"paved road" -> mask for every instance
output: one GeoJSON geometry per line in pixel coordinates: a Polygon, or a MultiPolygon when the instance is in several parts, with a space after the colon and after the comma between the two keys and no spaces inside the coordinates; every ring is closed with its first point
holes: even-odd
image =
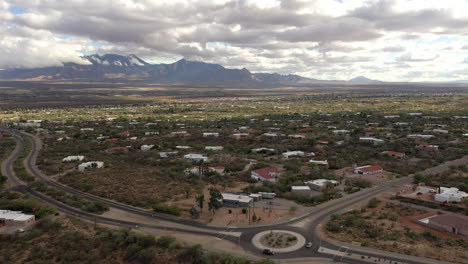
{"type": "MultiPolygon", "coordinates": [[[[12,185],[16,186],[16,190],[30,194],[65,213],[89,220],[112,225],[130,227],[141,227],[219,237],[220,232],[242,232],[241,238],[229,235],[222,235],[222,238],[236,243],[240,242],[241,246],[254,254],[259,255],[259,250],[252,245],[251,240],[254,235],[260,232],[275,229],[282,229],[297,232],[303,235],[308,241],[312,241],[315,246],[311,249],[302,249],[288,253],[277,254],[273,258],[284,259],[315,257],[337,258],[332,254],[318,253],[319,245],[330,249],[346,251],[347,254],[359,254],[379,258],[384,257],[397,263],[409,263],[414,264],[431,263],[431,261],[421,258],[417,260],[410,260],[404,256],[396,256],[392,253],[386,254],[375,254],[373,250],[362,248],[350,250],[344,249],[338,245],[322,240],[317,232],[317,227],[332,215],[371,198],[392,188],[411,182],[412,178],[404,178],[393,182],[385,183],[371,189],[363,190],[340,199],[330,201],[315,208],[310,213],[283,223],[260,226],[242,227],[230,227],[210,226],[193,221],[156,214],[150,211],[144,210],[82,192],[61,184],[52,180],[37,168],[36,161],[42,144],[39,138],[24,132],[0,127],[0,131],[11,133],[18,142],[17,146],[10,157],[2,165],[2,173],[8,177],[12,185]],[[17,179],[14,173],[12,165],[24,148],[24,140],[21,136],[28,138],[33,142],[31,151],[25,160],[25,167],[33,175],[53,187],[92,201],[102,201],[115,208],[134,214],[144,216],[162,221],[175,222],[188,228],[180,228],[168,227],[161,224],[144,224],[114,219],[91,214],[63,204],[33,190],[17,179]],[[301,221],[307,221],[304,227],[296,227],[291,225],[301,221]]],[[[346,255],[338,257],[339,261],[345,263],[368,263],[370,262],[351,258],[346,255]]]]}

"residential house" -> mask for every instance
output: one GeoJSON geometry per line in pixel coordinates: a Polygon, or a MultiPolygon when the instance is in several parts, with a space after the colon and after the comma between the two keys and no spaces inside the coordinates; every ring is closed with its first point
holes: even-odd
{"type": "Polygon", "coordinates": [[[378,173],[383,171],[383,169],[381,166],[377,165],[366,165],[368,166],[363,166],[354,168],[354,173],[357,174],[364,174],[362,175],[373,174],[378,173]]]}
{"type": "Polygon", "coordinates": [[[190,153],[192,154],[188,154],[184,155],[184,159],[191,162],[204,162],[208,161],[208,157],[204,156],[200,154],[196,154],[190,153]]]}
{"type": "Polygon", "coordinates": [[[406,137],[411,138],[413,138],[418,139],[416,138],[425,139],[435,138],[435,136],[433,135],[417,134],[411,134],[406,137]]]}
{"type": "Polygon", "coordinates": [[[305,153],[301,151],[290,151],[282,153],[282,157],[285,159],[289,159],[295,157],[304,157],[305,155],[305,153]]]}
{"type": "Polygon", "coordinates": [[[301,134],[291,134],[287,136],[289,137],[287,138],[292,139],[305,139],[305,135],[301,134]]]}
{"type": "Polygon", "coordinates": [[[5,226],[10,227],[8,226],[22,228],[29,226],[35,222],[35,215],[33,215],[25,214],[20,211],[0,210],[0,227],[5,226]]]}
{"type": "Polygon", "coordinates": [[[317,165],[328,166],[328,161],[326,160],[309,160],[309,163],[312,163],[317,165]]]}
{"type": "Polygon", "coordinates": [[[161,158],[168,158],[172,156],[174,156],[178,154],[178,151],[174,151],[172,152],[159,152],[160,159],[161,158]]]}
{"type": "Polygon", "coordinates": [[[298,196],[310,196],[312,192],[311,193],[311,188],[308,186],[291,186],[291,194],[298,196]]]}
{"type": "Polygon", "coordinates": [[[381,139],[379,139],[372,137],[360,137],[359,140],[361,142],[368,143],[372,143],[374,145],[380,145],[385,143],[385,141],[381,139]]]}
{"type": "Polygon", "coordinates": [[[87,169],[98,168],[103,168],[104,166],[104,162],[98,161],[89,161],[91,162],[86,162],[79,165],[78,168],[79,171],[83,171],[87,169]]]}
{"type": "Polygon", "coordinates": [[[457,235],[461,235],[467,237],[468,237],[468,217],[460,214],[443,214],[428,218],[428,225],[433,228],[436,229],[457,235]]]}
{"type": "Polygon", "coordinates": [[[223,146],[207,146],[206,145],[205,150],[220,151],[224,149],[223,146]]]}
{"type": "Polygon", "coordinates": [[[171,132],[170,135],[170,136],[175,137],[188,137],[192,135],[190,134],[186,131],[173,131],[175,132],[171,132]]]}
{"type": "Polygon", "coordinates": [[[215,132],[204,132],[203,135],[203,137],[219,137],[219,133],[215,132]]]}
{"type": "Polygon", "coordinates": [[[142,145],[141,147],[140,145],[140,150],[143,151],[147,151],[153,148],[155,146],[153,145],[142,145]]]}
{"type": "Polygon", "coordinates": [[[231,137],[234,137],[236,139],[240,139],[249,137],[249,133],[235,133],[231,135],[233,136],[231,137]]]}
{"type": "Polygon", "coordinates": [[[252,152],[257,153],[275,153],[276,151],[275,149],[262,147],[261,148],[257,148],[251,149],[252,152]]]}
{"type": "Polygon", "coordinates": [[[438,187],[437,192],[434,197],[435,201],[443,203],[445,202],[450,203],[448,202],[458,203],[462,202],[464,199],[468,197],[468,193],[461,191],[457,188],[453,187],[449,188],[443,187],[438,187]]]}
{"type": "Polygon", "coordinates": [[[84,156],[70,156],[66,157],[61,161],[65,162],[80,161],[82,161],[84,158],[84,156]]]}
{"type": "Polygon", "coordinates": [[[274,182],[281,175],[282,171],[278,169],[274,168],[261,168],[263,169],[252,170],[251,173],[251,178],[255,179],[259,181],[270,181],[274,182]]]}
{"type": "Polygon", "coordinates": [[[221,196],[222,194],[223,205],[227,207],[249,207],[253,202],[253,198],[250,197],[246,195],[241,195],[229,193],[222,193],[221,196]]]}
{"type": "Polygon", "coordinates": [[[310,186],[310,187],[312,190],[321,191],[327,188],[331,187],[335,187],[339,185],[339,182],[335,180],[323,179],[315,179],[317,180],[313,180],[305,182],[306,185],[310,186]]]}

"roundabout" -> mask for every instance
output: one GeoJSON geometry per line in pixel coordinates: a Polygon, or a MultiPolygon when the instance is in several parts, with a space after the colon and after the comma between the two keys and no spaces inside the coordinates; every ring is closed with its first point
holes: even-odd
{"type": "Polygon", "coordinates": [[[290,231],[284,230],[268,230],[256,234],[252,239],[252,244],[260,250],[268,249],[276,253],[285,253],[295,251],[305,246],[306,242],[304,237],[298,233],[290,231]]]}

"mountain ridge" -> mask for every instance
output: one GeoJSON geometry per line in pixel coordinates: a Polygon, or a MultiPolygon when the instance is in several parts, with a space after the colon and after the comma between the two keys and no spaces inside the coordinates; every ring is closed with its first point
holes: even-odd
{"type": "Polygon", "coordinates": [[[276,73],[252,73],[247,68],[237,69],[230,69],[218,64],[195,61],[189,61],[184,58],[169,64],[151,64],[132,54],[126,56],[115,54],[94,54],[82,56],[83,64],[70,62],[63,63],[63,66],[56,66],[40,68],[22,69],[9,69],[0,71],[0,79],[22,79],[45,80],[79,80],[94,81],[117,80],[136,80],[155,81],[186,82],[233,82],[264,83],[288,83],[315,80],[296,75],[283,75],[276,73]]]}

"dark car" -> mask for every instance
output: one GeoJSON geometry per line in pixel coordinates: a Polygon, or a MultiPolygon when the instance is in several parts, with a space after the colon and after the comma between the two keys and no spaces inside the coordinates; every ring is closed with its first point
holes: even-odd
{"type": "Polygon", "coordinates": [[[262,253],[265,255],[274,255],[274,252],[269,249],[264,249],[262,253]]]}

